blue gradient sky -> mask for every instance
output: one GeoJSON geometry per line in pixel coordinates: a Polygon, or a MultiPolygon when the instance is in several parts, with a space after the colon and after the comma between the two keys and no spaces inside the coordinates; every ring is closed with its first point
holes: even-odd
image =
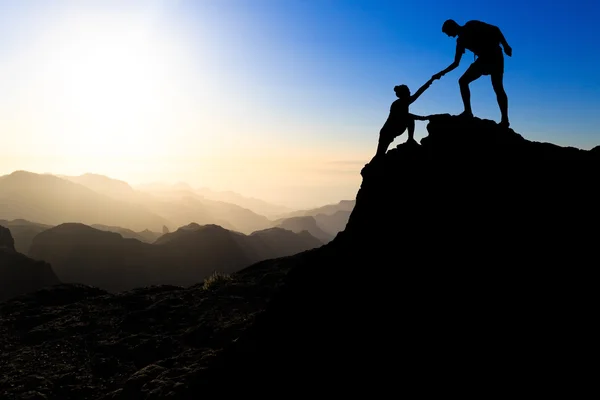
{"type": "MultiPolygon", "coordinates": [[[[81,13],[124,16],[133,20],[140,15],[150,16],[152,28],[175,41],[186,55],[186,82],[179,87],[182,105],[185,98],[197,125],[190,133],[168,134],[188,146],[174,146],[164,161],[176,159],[181,163],[167,172],[152,172],[157,178],[238,191],[291,205],[316,205],[344,198],[353,198],[360,183],[359,170],[375,152],[378,133],[395,98],[392,86],[405,83],[414,91],[432,75],[452,63],[456,41],[440,32],[443,21],[451,17],[461,24],[474,18],[500,26],[513,50],[513,56],[505,59],[505,82],[512,128],[528,139],[587,149],[600,144],[600,23],[600,3],[589,1],[552,2],[542,1],[417,1],[412,4],[400,1],[307,0],[97,1],[0,1],[0,67],[20,57],[19,53],[69,19],[77,19],[81,13]],[[251,148],[261,159],[247,159],[236,168],[231,161],[225,175],[198,172],[225,168],[196,160],[190,143],[201,144],[206,154],[220,160],[236,158],[251,148]],[[266,159],[260,169],[236,181],[235,177],[266,159]],[[266,186],[264,176],[273,170],[280,174],[266,186]]],[[[458,113],[463,111],[457,81],[473,58],[467,51],[460,66],[432,85],[411,108],[415,114],[458,113]]],[[[9,173],[16,169],[35,169],[58,173],[96,172],[135,182],[150,180],[139,171],[150,171],[142,166],[134,170],[104,168],[103,163],[32,164],[23,151],[9,163],[0,161],[0,173],[9,173]]],[[[471,84],[474,115],[499,121],[500,114],[488,76],[471,84]]],[[[27,77],[24,73],[0,78],[0,106],[12,103],[10,95],[27,77]]],[[[417,123],[417,141],[425,135],[425,123],[417,123]]],[[[15,150],[21,144],[14,139],[9,149],[15,150]]],[[[19,131],[17,121],[9,129],[19,131]]],[[[403,134],[394,144],[407,140],[403,134]]],[[[9,127],[1,126],[3,136],[9,127]]]]}

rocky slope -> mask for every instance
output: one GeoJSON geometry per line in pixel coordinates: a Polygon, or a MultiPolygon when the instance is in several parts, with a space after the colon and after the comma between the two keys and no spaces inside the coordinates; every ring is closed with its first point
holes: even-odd
{"type": "Polygon", "coordinates": [[[565,382],[571,398],[595,376],[589,363],[596,359],[595,285],[599,213],[595,184],[599,170],[600,148],[581,150],[528,141],[511,130],[500,129],[494,122],[441,115],[433,118],[428,125],[429,136],[419,145],[402,144],[362,170],[363,181],[346,229],[327,245],[289,257],[264,261],[227,278],[216,279],[207,289],[197,286],[185,289],[163,286],[110,295],[82,287],[64,287],[64,295],[27,295],[1,305],[0,398],[27,394],[32,398],[65,399],[183,399],[258,395],[269,398],[291,395],[358,396],[377,398],[393,395],[414,397],[485,396],[489,393],[558,393],[557,386],[565,382]],[[63,298],[71,299],[52,304],[44,301],[63,298]]]}
{"type": "Polygon", "coordinates": [[[241,335],[261,312],[282,283],[286,274],[298,261],[285,259],[261,262],[233,276],[214,275],[201,284],[186,288],[165,285],[142,288],[114,295],[93,287],[82,285],[58,285],[0,304],[0,398],[77,399],[94,399],[187,398],[194,380],[202,377],[218,352],[241,335]]]}

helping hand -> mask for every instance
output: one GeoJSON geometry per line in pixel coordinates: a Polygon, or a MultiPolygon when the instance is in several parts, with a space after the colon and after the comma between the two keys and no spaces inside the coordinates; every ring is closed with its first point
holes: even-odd
{"type": "Polygon", "coordinates": [[[439,79],[444,75],[441,72],[439,73],[437,73],[433,75],[431,79],[433,80],[431,81],[438,79],[439,79]]]}

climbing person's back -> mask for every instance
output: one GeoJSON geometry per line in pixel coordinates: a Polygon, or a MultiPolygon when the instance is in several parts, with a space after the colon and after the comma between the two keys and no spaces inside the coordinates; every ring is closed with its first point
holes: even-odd
{"type": "Polygon", "coordinates": [[[464,24],[458,36],[457,43],[460,46],[471,51],[475,54],[479,56],[483,54],[492,52],[500,49],[501,37],[501,32],[496,26],[477,20],[471,20],[464,24]]]}
{"type": "Polygon", "coordinates": [[[403,98],[395,100],[390,107],[390,111],[388,119],[389,122],[395,125],[401,124],[405,123],[409,115],[409,104],[408,99],[403,98]]]}

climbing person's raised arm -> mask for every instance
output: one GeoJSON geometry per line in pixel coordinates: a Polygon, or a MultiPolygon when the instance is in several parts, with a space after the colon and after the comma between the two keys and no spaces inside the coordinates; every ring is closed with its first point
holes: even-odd
{"type": "Polygon", "coordinates": [[[453,70],[459,66],[462,55],[465,51],[465,48],[461,46],[457,43],[454,60],[452,64],[451,64],[445,69],[432,76],[432,79],[438,79],[440,78],[447,73],[453,70]]]}
{"type": "Polygon", "coordinates": [[[423,94],[425,90],[429,88],[429,87],[432,83],[434,79],[434,78],[429,79],[424,85],[419,88],[415,94],[410,97],[409,104],[412,104],[415,100],[416,102],[417,98],[423,94]]]}

